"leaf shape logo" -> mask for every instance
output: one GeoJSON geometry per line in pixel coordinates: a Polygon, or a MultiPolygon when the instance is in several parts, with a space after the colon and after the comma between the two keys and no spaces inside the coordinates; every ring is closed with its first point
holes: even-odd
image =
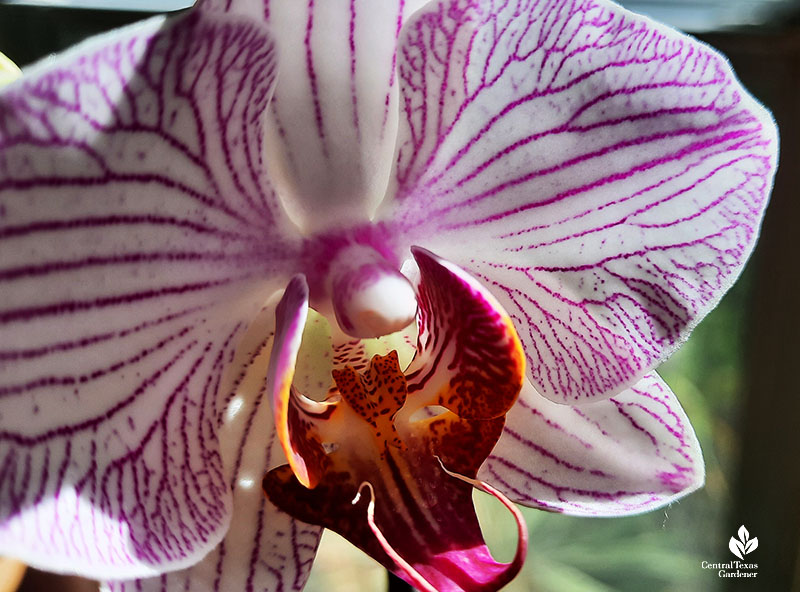
{"type": "Polygon", "coordinates": [[[754,537],[745,544],[744,550],[745,554],[747,554],[755,550],[758,546],[758,538],[754,537]]]}
{"type": "Polygon", "coordinates": [[[731,537],[729,541],[729,548],[732,553],[740,559],[743,559],[744,553],[744,548],[743,544],[734,537],[731,537]]]}
{"type": "Polygon", "coordinates": [[[758,547],[758,541],[757,537],[750,538],[749,532],[744,525],[741,525],[737,532],[739,538],[738,541],[735,537],[731,537],[729,541],[729,549],[734,555],[740,559],[743,559],[745,555],[750,553],[758,547]]]}
{"type": "Polygon", "coordinates": [[[749,538],[749,533],[745,526],[741,525],[737,533],[740,541],[744,543],[746,543],[750,537],[749,538]]]}

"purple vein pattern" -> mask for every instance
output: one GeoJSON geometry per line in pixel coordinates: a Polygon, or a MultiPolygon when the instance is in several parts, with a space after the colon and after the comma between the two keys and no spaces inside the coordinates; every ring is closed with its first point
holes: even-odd
{"type": "Polygon", "coordinates": [[[222,374],[243,330],[277,286],[271,278],[284,267],[291,241],[277,235],[281,214],[262,167],[262,121],[274,81],[274,48],[261,28],[221,18],[209,23],[196,14],[176,22],[153,20],[99,40],[35,68],[31,75],[5,92],[0,103],[0,291],[0,553],[12,553],[31,563],[98,576],[135,577],[195,563],[220,541],[230,520],[231,491],[219,447],[218,433],[229,394],[219,390],[222,374]]]}
{"type": "Polygon", "coordinates": [[[164,592],[179,590],[195,592],[260,591],[289,591],[302,589],[311,567],[322,529],[298,522],[279,510],[262,494],[261,479],[265,473],[286,462],[274,428],[274,422],[266,386],[266,377],[274,334],[275,316],[273,307],[266,307],[242,338],[234,359],[224,376],[221,392],[230,393],[231,399],[225,411],[225,422],[220,429],[221,454],[230,488],[233,492],[233,515],[228,535],[209,555],[190,568],[142,580],[108,583],[104,589],[115,592],[164,592]]]}
{"type": "Polygon", "coordinates": [[[293,2],[265,0],[262,7],[259,2],[227,2],[223,1],[203,4],[205,10],[220,9],[241,12],[270,24],[280,58],[280,77],[270,109],[267,148],[268,159],[276,181],[289,199],[285,204],[302,229],[310,231],[331,227],[332,223],[351,223],[355,220],[364,221],[384,196],[391,168],[398,119],[396,71],[397,41],[403,23],[426,0],[300,0],[293,2]]]}
{"type": "Polygon", "coordinates": [[[541,393],[556,401],[576,403],[614,394],[631,385],[675,349],[736,278],[755,241],[774,172],[777,137],[770,116],[740,88],[723,58],[688,38],[601,1],[499,0],[480,2],[435,2],[416,14],[403,30],[398,55],[401,118],[397,148],[396,196],[383,213],[433,251],[457,263],[487,282],[514,320],[525,346],[531,380],[541,393]]]}
{"type": "MultiPolygon", "coordinates": [[[[0,550],[39,566],[117,580],[108,590],[300,590],[308,573],[320,533],[277,511],[259,491],[263,473],[284,462],[265,395],[277,292],[299,271],[307,276],[315,307],[329,305],[332,259],[355,242],[399,266],[417,244],[461,266],[489,288],[511,315],[525,347],[530,379],[482,476],[521,503],[579,515],[622,514],[655,508],[700,486],[704,474],[697,440],[676,398],[651,369],[674,350],[735,279],[754,244],[774,172],[778,140],[771,118],[737,83],[725,60],[700,44],[600,0],[390,0],[204,0],[187,16],[153,20],[89,42],[35,68],[0,94],[0,550]]],[[[365,343],[349,342],[315,357],[301,354],[299,378],[326,392],[331,363],[366,350],[365,343]]]]}
{"type": "Polygon", "coordinates": [[[691,426],[676,397],[655,373],[651,373],[631,388],[610,399],[577,406],[560,405],[543,398],[530,387],[524,388],[520,400],[508,415],[506,428],[492,455],[481,469],[480,477],[493,484],[519,503],[574,515],[610,515],[642,512],[667,503],[701,486],[704,478],[704,468],[698,441],[691,426]]]}

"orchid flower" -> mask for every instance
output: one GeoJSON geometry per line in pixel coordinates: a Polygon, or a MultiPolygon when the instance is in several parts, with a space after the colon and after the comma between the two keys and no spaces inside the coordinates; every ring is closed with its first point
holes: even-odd
{"type": "Polygon", "coordinates": [[[153,19],[95,38],[32,67],[0,93],[0,552],[41,568],[105,579],[109,590],[301,590],[323,527],[333,528],[421,590],[497,590],[519,570],[527,539],[513,503],[578,515],[619,515],[657,508],[701,486],[704,473],[699,445],[678,400],[652,369],[673,352],[734,281],[754,246],[776,165],[777,135],[770,115],[741,88],[723,57],[691,39],[603,0],[336,0],[326,1],[206,0],[184,15],[153,19]],[[521,524],[518,553],[509,565],[495,561],[484,544],[470,500],[473,486],[500,498],[521,524]]]}

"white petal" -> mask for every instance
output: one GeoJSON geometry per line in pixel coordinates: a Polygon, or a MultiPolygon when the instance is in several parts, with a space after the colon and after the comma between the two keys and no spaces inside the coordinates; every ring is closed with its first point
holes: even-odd
{"type": "Polygon", "coordinates": [[[292,2],[269,2],[264,6],[279,50],[279,80],[270,113],[270,138],[267,148],[271,171],[280,184],[281,196],[293,219],[307,232],[359,221],[366,221],[385,193],[392,163],[397,126],[396,40],[403,22],[424,1],[309,0],[292,2]]]}
{"type": "Polygon", "coordinates": [[[138,577],[193,564],[219,543],[229,525],[231,496],[222,465],[217,430],[221,417],[216,390],[239,336],[291,267],[290,242],[278,232],[286,226],[261,164],[260,117],[269,100],[275,67],[271,42],[262,28],[226,18],[208,22],[196,15],[174,21],[153,20],[90,41],[38,66],[0,93],[0,364],[0,553],[17,556],[38,567],[99,577],[138,577]]]}
{"type": "Polygon", "coordinates": [[[529,385],[523,389],[520,400],[508,415],[504,434],[480,473],[481,478],[501,489],[514,501],[527,505],[575,515],[622,515],[648,511],[669,503],[701,487],[704,477],[703,460],[695,434],[677,399],[666,384],[655,374],[650,374],[633,387],[608,400],[574,406],[555,404],[536,393],[529,385]]]}
{"type": "Polygon", "coordinates": [[[275,590],[293,591],[302,589],[311,567],[322,529],[299,522],[279,510],[266,498],[261,487],[261,479],[267,471],[286,462],[275,432],[269,398],[264,388],[274,332],[275,318],[274,307],[267,307],[249,330],[226,377],[225,391],[230,391],[229,403],[225,413],[226,420],[219,433],[227,479],[233,492],[233,516],[228,534],[219,546],[191,568],[140,581],[107,582],[105,590],[120,592],[169,592],[177,590],[188,592],[275,590]]]}
{"type": "Polygon", "coordinates": [[[396,198],[379,217],[397,224],[394,233],[434,251],[486,281],[514,320],[528,354],[529,376],[541,393],[555,401],[572,403],[610,396],[631,385],[671,353],[735,280],[755,241],[776,165],[777,139],[773,119],[739,85],[724,58],[700,43],[604,1],[553,0],[456,2],[447,0],[425,6],[405,26],[398,55],[401,112],[396,171],[396,198]]]}

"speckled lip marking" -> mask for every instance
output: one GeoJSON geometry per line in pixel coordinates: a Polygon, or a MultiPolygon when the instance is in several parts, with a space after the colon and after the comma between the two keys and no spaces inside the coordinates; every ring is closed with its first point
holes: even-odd
{"type": "Polygon", "coordinates": [[[297,277],[291,282],[279,306],[273,363],[280,376],[269,377],[278,432],[290,462],[268,473],[262,484],[271,501],[295,518],[335,530],[421,590],[495,590],[512,579],[523,564],[527,539],[518,514],[521,536],[517,556],[509,565],[494,561],[484,543],[472,502],[472,489],[477,486],[512,507],[504,495],[476,479],[477,472],[502,433],[506,413],[514,403],[523,383],[524,365],[520,344],[507,317],[488,293],[463,271],[420,248],[413,251],[420,269],[417,355],[409,366],[411,382],[399,365],[397,351],[373,357],[362,372],[347,364],[333,369],[335,388],[327,402],[317,403],[306,398],[291,385],[294,357],[299,346],[297,320],[305,318],[307,291],[297,277]],[[364,487],[369,487],[369,500],[359,496],[364,487]]]}

